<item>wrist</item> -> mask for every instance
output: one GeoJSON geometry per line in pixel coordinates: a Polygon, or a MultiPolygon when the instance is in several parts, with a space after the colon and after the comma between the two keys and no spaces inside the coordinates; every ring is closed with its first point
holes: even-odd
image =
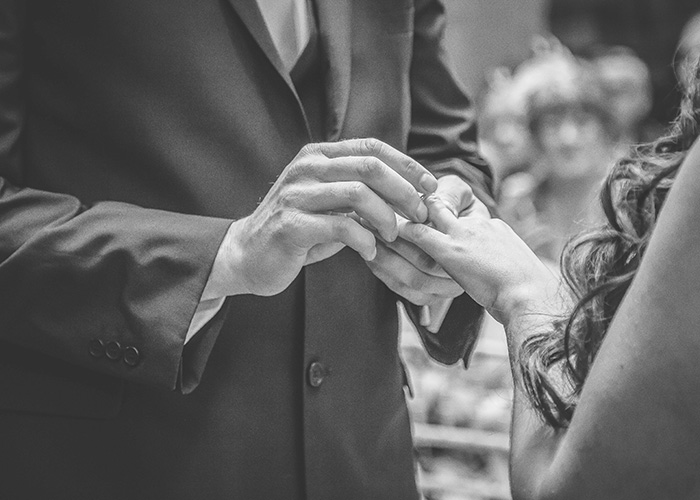
{"type": "Polygon", "coordinates": [[[511,325],[526,322],[536,317],[560,315],[566,306],[567,302],[561,291],[561,283],[559,277],[551,273],[547,268],[540,273],[520,283],[515,284],[502,292],[497,299],[494,309],[498,312],[491,314],[507,328],[511,325]]]}

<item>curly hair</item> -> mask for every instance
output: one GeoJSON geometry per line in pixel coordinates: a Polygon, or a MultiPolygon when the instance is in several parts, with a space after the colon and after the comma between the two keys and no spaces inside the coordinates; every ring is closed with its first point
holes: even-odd
{"type": "Polygon", "coordinates": [[[524,389],[544,421],[554,428],[565,428],[569,425],[586,378],[611,322],[634,277],[643,258],[656,221],[679,167],[698,135],[700,119],[700,60],[694,66],[694,80],[682,100],[679,114],[666,135],[653,142],[634,147],[627,156],[617,161],[606,179],[600,198],[606,219],[605,223],[570,240],[564,250],[560,262],[563,279],[572,292],[575,304],[568,315],[554,320],[550,331],[533,335],[523,343],[519,356],[521,380],[524,389]]]}

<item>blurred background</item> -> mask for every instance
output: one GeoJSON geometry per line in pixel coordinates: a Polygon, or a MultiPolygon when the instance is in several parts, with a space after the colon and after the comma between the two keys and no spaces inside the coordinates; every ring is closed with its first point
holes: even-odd
{"type": "MultiPolygon", "coordinates": [[[[447,36],[449,54],[458,76],[474,100],[478,113],[480,148],[496,173],[500,217],[507,221],[554,270],[566,239],[600,220],[597,193],[605,175],[617,158],[635,144],[657,138],[676,115],[686,62],[700,54],[700,4],[688,0],[444,0],[448,15],[447,36]]],[[[412,394],[408,403],[413,416],[419,484],[427,500],[509,499],[507,458],[512,385],[503,332],[498,324],[487,318],[469,368],[440,366],[428,358],[408,320],[402,323],[402,352],[411,377],[412,394]]]]}

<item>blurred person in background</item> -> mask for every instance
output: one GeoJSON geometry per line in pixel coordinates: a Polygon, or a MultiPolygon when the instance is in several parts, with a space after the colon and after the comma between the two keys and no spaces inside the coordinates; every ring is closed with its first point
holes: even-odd
{"type": "Polygon", "coordinates": [[[488,86],[483,98],[479,113],[479,146],[481,154],[489,163],[498,178],[503,179],[515,173],[528,170],[533,159],[534,149],[529,131],[526,110],[526,95],[525,88],[517,83],[507,68],[498,68],[493,71],[488,80],[488,86]]]}
{"type": "Polygon", "coordinates": [[[653,95],[651,114],[651,132],[664,130],[677,114],[681,94],[677,87],[673,67],[670,63],[673,59],[682,28],[691,16],[698,11],[697,0],[549,0],[548,20],[551,32],[577,56],[592,60],[612,47],[628,47],[648,66],[652,83],[653,95]]]}
{"type": "Polygon", "coordinates": [[[652,143],[640,145],[616,163],[600,196],[606,220],[567,247],[562,262],[563,281],[501,220],[459,221],[439,199],[427,199],[433,226],[403,223],[400,234],[424,249],[506,328],[513,375],[516,380],[511,441],[511,485],[514,499],[689,500],[699,497],[698,466],[700,459],[700,337],[697,332],[700,321],[700,224],[700,144],[697,140],[700,129],[700,65],[696,64],[678,117],[669,133],[652,143]]]}
{"type": "Polygon", "coordinates": [[[534,148],[527,170],[503,180],[500,191],[501,214],[534,249],[537,254],[552,261],[556,259],[568,237],[599,218],[600,214],[593,203],[597,189],[618,151],[620,131],[613,117],[611,100],[605,91],[604,84],[594,66],[576,58],[555,40],[538,40],[535,55],[517,68],[510,84],[524,99],[528,133],[534,148]]]}
{"type": "Polygon", "coordinates": [[[621,148],[641,142],[647,142],[660,134],[661,130],[648,118],[653,104],[652,85],[649,68],[630,48],[619,46],[608,49],[593,58],[592,62],[599,75],[610,106],[610,113],[614,119],[621,148]]]}

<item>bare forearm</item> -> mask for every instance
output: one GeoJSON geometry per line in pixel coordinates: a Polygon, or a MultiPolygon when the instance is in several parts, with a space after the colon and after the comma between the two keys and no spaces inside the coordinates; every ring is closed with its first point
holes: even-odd
{"type": "Polygon", "coordinates": [[[511,481],[514,499],[537,499],[546,497],[545,489],[553,469],[556,452],[566,431],[554,429],[546,424],[525,392],[520,365],[521,350],[524,342],[532,335],[550,332],[553,328],[553,321],[561,317],[569,307],[569,298],[562,290],[559,280],[553,276],[548,278],[543,276],[543,281],[509,292],[509,296],[503,300],[503,310],[508,312],[504,317],[510,363],[514,381],[513,408],[511,431],[511,481]]]}
{"type": "Polygon", "coordinates": [[[530,318],[517,326],[513,326],[508,329],[508,346],[511,366],[514,382],[512,420],[511,425],[511,446],[510,457],[511,487],[514,500],[544,498],[542,490],[548,476],[551,472],[555,455],[565,430],[556,431],[545,423],[524,391],[518,358],[521,346],[528,333],[543,328],[548,318],[540,316],[536,318],[530,318]]]}

